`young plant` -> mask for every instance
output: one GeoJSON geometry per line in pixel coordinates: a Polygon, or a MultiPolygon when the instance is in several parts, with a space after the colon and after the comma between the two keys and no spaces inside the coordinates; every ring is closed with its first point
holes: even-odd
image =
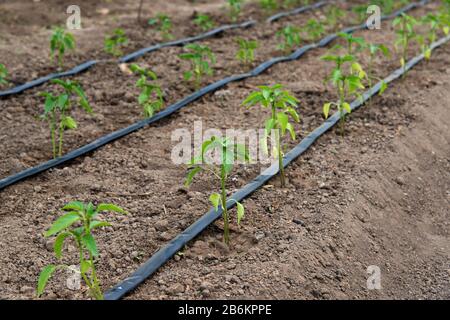
{"type": "MultiPolygon", "coordinates": [[[[376,80],[381,80],[374,75],[373,68],[374,60],[377,54],[381,54],[385,57],[390,57],[390,51],[385,45],[381,44],[368,44],[367,46],[369,53],[369,59],[368,72],[367,77],[370,90],[373,86],[373,81],[376,80]]],[[[380,94],[381,94],[387,89],[387,85],[383,80],[382,82],[382,86],[380,90],[380,94]]]]}
{"type": "Polygon", "coordinates": [[[105,38],[104,45],[105,52],[112,55],[117,57],[122,55],[122,52],[121,47],[125,47],[128,43],[128,39],[123,29],[118,28],[114,30],[112,35],[105,38]]]}
{"type": "Polygon", "coordinates": [[[352,12],[356,15],[356,23],[361,23],[365,21],[367,17],[367,5],[357,5],[352,8],[352,12]]]}
{"type": "Polygon", "coordinates": [[[319,39],[321,36],[325,34],[325,28],[322,22],[318,20],[314,19],[309,19],[305,26],[304,25],[301,29],[302,32],[306,33],[306,38],[311,41],[315,41],[319,39]]]}
{"type": "Polygon", "coordinates": [[[210,16],[202,14],[197,14],[194,20],[194,24],[201,28],[203,31],[207,31],[213,28],[215,24],[213,20],[210,16]]]}
{"type": "Polygon", "coordinates": [[[437,38],[437,33],[441,28],[443,32],[447,35],[449,32],[449,21],[445,21],[445,16],[441,15],[435,15],[430,13],[423,17],[420,22],[425,25],[429,25],[429,29],[425,35],[417,35],[417,40],[421,47],[424,55],[428,61],[431,57],[432,51],[431,44],[435,42],[437,38]]]}
{"type": "Polygon", "coordinates": [[[288,25],[282,29],[277,32],[276,35],[278,37],[282,37],[284,42],[280,44],[276,47],[280,50],[287,52],[291,51],[294,47],[299,45],[301,41],[300,34],[300,29],[291,25],[288,25]]]}
{"type": "Polygon", "coordinates": [[[142,68],[136,64],[132,64],[130,68],[132,71],[140,76],[139,80],[136,83],[136,87],[140,88],[141,92],[138,98],[138,103],[142,106],[144,115],[147,119],[151,117],[158,111],[163,107],[164,103],[163,98],[163,94],[160,86],[152,82],[157,80],[157,75],[153,71],[142,68]]]}
{"type": "Polygon", "coordinates": [[[9,83],[9,81],[7,79],[9,73],[8,72],[8,71],[4,64],[0,64],[0,85],[5,85],[9,83]]]}
{"type": "Polygon", "coordinates": [[[408,58],[408,51],[409,45],[412,40],[417,39],[417,35],[414,30],[414,26],[418,23],[416,19],[403,13],[399,17],[395,18],[392,24],[396,29],[397,39],[395,43],[397,50],[401,50],[401,58],[400,62],[404,72],[403,77],[405,74],[406,62],[408,58]]]}
{"type": "Polygon", "coordinates": [[[327,10],[326,15],[326,20],[329,26],[334,29],[338,24],[338,22],[342,19],[346,17],[346,12],[338,7],[336,6],[332,6],[327,10]]]}
{"type": "Polygon", "coordinates": [[[296,138],[294,127],[289,121],[290,116],[295,122],[300,122],[300,117],[295,109],[298,105],[299,101],[288,91],[283,89],[283,85],[277,84],[271,87],[269,86],[260,86],[258,91],[252,93],[244,100],[243,105],[250,107],[259,104],[264,108],[270,108],[271,112],[271,117],[265,121],[265,134],[263,142],[264,147],[268,152],[267,143],[267,139],[273,131],[275,136],[276,146],[273,148],[277,157],[280,176],[281,186],[285,187],[285,176],[283,162],[283,148],[281,139],[288,131],[292,139],[295,140],[296,138]]]}
{"type": "Polygon", "coordinates": [[[194,79],[195,85],[197,89],[201,86],[202,79],[206,75],[213,75],[213,70],[211,67],[212,64],[215,64],[216,60],[215,56],[212,51],[209,47],[197,44],[189,44],[184,47],[191,51],[187,53],[180,54],[179,57],[184,60],[190,61],[191,66],[191,70],[184,72],[184,79],[187,81],[194,79]]]}
{"type": "Polygon", "coordinates": [[[75,50],[75,41],[74,37],[71,33],[67,32],[61,27],[55,27],[51,36],[50,41],[50,45],[51,59],[54,60],[57,56],[57,63],[59,68],[63,68],[63,62],[64,56],[67,50],[75,50]]]}
{"type": "Polygon", "coordinates": [[[345,123],[345,118],[346,112],[351,114],[351,109],[350,105],[347,101],[350,96],[354,94],[359,94],[359,91],[365,89],[362,80],[367,77],[361,66],[352,55],[326,55],[320,58],[325,61],[334,62],[335,66],[329,76],[324,81],[330,81],[336,89],[338,98],[338,102],[329,102],[324,104],[323,111],[325,118],[328,118],[329,112],[332,106],[336,107],[340,115],[340,126],[341,136],[344,137],[345,123]],[[351,65],[349,72],[344,67],[347,63],[351,65]]]}
{"type": "Polygon", "coordinates": [[[169,16],[168,16],[164,14],[158,14],[155,18],[149,19],[148,24],[152,26],[156,26],[157,30],[161,33],[164,40],[170,40],[174,38],[175,37],[171,34],[172,28],[172,22],[169,16]]]}
{"type": "Polygon", "coordinates": [[[259,3],[260,3],[260,7],[269,14],[270,13],[278,9],[278,5],[277,0],[260,0],[259,3]]]}
{"type": "MultiPolygon", "coordinates": [[[[338,36],[345,40],[346,44],[347,55],[353,55],[353,54],[362,50],[366,47],[366,43],[364,38],[360,37],[356,37],[352,34],[344,33],[338,33],[338,36]]],[[[339,46],[334,47],[338,49],[339,46]]]]}
{"type": "MultiPolygon", "coordinates": [[[[212,174],[220,180],[221,192],[211,194],[209,199],[217,212],[221,208],[224,225],[224,235],[223,240],[228,246],[230,241],[229,220],[229,214],[227,206],[228,201],[226,188],[228,179],[232,171],[235,161],[246,162],[250,161],[248,151],[245,145],[237,144],[227,138],[217,138],[213,136],[210,140],[203,142],[201,149],[201,154],[191,160],[190,165],[185,184],[187,187],[191,184],[195,175],[202,171],[206,171],[212,174]],[[207,156],[209,152],[215,152],[219,161],[208,161],[207,156]],[[214,162],[218,164],[216,166],[214,162]]],[[[240,203],[233,199],[229,199],[237,204],[237,222],[238,226],[244,216],[244,206],[240,203]]]]}
{"type": "MultiPolygon", "coordinates": [[[[72,237],[79,252],[79,263],[80,271],[76,270],[88,287],[90,295],[97,300],[103,300],[103,294],[95,265],[95,261],[98,257],[99,253],[93,233],[96,229],[104,227],[111,226],[111,224],[103,220],[98,220],[98,215],[103,212],[114,212],[123,214],[127,214],[123,209],[112,204],[100,204],[96,207],[91,203],[87,204],[77,201],[69,203],[61,209],[66,213],[57,219],[49,229],[45,233],[45,237],[56,236],[54,244],[54,252],[57,259],[61,259],[65,240],[72,237]]],[[[45,267],[41,272],[38,280],[37,289],[37,296],[40,297],[44,292],[47,285],[48,281],[55,271],[62,269],[71,269],[70,265],[60,264],[57,265],[51,264],[45,267]]]]}
{"type": "Polygon", "coordinates": [[[92,113],[92,109],[83,90],[76,82],[67,80],[67,81],[56,79],[51,82],[62,87],[63,93],[56,96],[50,93],[44,92],[40,94],[45,97],[44,113],[41,118],[48,121],[50,125],[50,130],[52,146],[53,158],[61,157],[63,152],[63,140],[65,130],[76,129],[77,127],[77,123],[70,115],[70,113],[72,106],[77,104],[88,113],[92,113]],[[57,138],[57,131],[58,132],[58,140],[57,138]]]}
{"type": "Polygon", "coordinates": [[[257,48],[259,43],[255,40],[247,40],[240,38],[236,40],[239,46],[239,49],[236,55],[236,58],[242,63],[246,65],[250,65],[254,62],[255,56],[254,52],[257,48]]]}
{"type": "Polygon", "coordinates": [[[241,12],[243,2],[245,1],[243,0],[227,0],[227,1],[229,8],[229,14],[232,21],[235,22],[237,21],[241,12]]]}

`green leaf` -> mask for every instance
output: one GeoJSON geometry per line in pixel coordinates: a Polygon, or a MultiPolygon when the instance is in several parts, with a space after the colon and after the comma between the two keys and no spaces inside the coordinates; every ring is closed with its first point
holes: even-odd
{"type": "Polygon", "coordinates": [[[218,193],[214,193],[210,195],[209,199],[212,204],[214,207],[217,212],[220,204],[221,198],[221,197],[218,193]]]}
{"type": "Polygon", "coordinates": [[[69,129],[69,130],[78,128],[77,127],[77,124],[75,120],[71,117],[70,116],[66,116],[62,119],[61,124],[64,129],[69,129]]]}
{"type": "Polygon", "coordinates": [[[351,111],[351,107],[348,103],[344,102],[342,105],[342,108],[348,112],[346,113],[351,113],[352,109],[351,111]]]}
{"type": "Polygon", "coordinates": [[[93,112],[93,110],[89,103],[87,99],[83,98],[80,98],[79,102],[81,106],[86,112],[91,113],[93,112]]]}
{"type": "Polygon", "coordinates": [[[296,139],[296,134],[293,126],[289,123],[287,125],[287,129],[289,132],[293,141],[294,140],[296,139]]]}
{"type": "Polygon", "coordinates": [[[237,202],[236,201],[237,209],[237,221],[238,225],[239,225],[241,221],[244,216],[245,212],[244,207],[241,203],[237,202]]]}
{"type": "Polygon", "coordinates": [[[223,158],[223,162],[222,164],[224,167],[226,173],[228,174],[232,171],[234,163],[235,157],[234,150],[230,149],[227,149],[223,158]]]}
{"type": "Polygon", "coordinates": [[[185,183],[185,186],[189,186],[192,182],[193,179],[197,173],[199,173],[202,169],[202,168],[198,166],[196,167],[195,167],[188,172],[185,183]]]}
{"type": "Polygon", "coordinates": [[[75,212],[71,212],[57,219],[51,227],[45,234],[45,237],[48,237],[57,233],[67,228],[76,222],[80,220],[80,218],[79,214],[75,212]]]}
{"type": "Polygon", "coordinates": [[[105,221],[101,221],[95,220],[96,221],[91,221],[89,229],[92,230],[96,228],[106,227],[111,226],[111,224],[105,221]]]}
{"type": "Polygon", "coordinates": [[[190,80],[191,79],[193,75],[191,71],[188,71],[184,72],[183,76],[186,81],[190,80]]]}
{"type": "Polygon", "coordinates": [[[69,100],[69,96],[67,94],[63,94],[59,96],[58,96],[57,100],[57,104],[60,108],[61,109],[65,109],[65,108],[67,105],[69,100]]]}
{"type": "Polygon", "coordinates": [[[266,120],[265,129],[265,135],[268,136],[270,135],[272,129],[275,127],[276,121],[275,119],[269,118],[271,119],[266,120]]]}
{"type": "Polygon", "coordinates": [[[385,81],[381,81],[381,86],[379,91],[379,95],[382,95],[388,87],[387,83],[385,81]]]}
{"type": "Polygon", "coordinates": [[[91,201],[86,207],[86,215],[88,218],[92,218],[97,215],[98,211],[97,211],[91,201]]]}
{"type": "Polygon", "coordinates": [[[67,211],[72,211],[72,210],[76,211],[80,211],[80,212],[84,211],[84,205],[82,202],[78,201],[72,201],[74,202],[70,202],[62,208],[62,210],[67,211]]]}
{"type": "Polygon", "coordinates": [[[323,112],[326,119],[328,118],[331,105],[331,103],[325,103],[323,107],[323,112]]]}
{"type": "Polygon", "coordinates": [[[37,291],[37,296],[40,297],[43,293],[48,282],[48,281],[52,275],[55,271],[56,270],[56,266],[54,265],[47,265],[41,272],[38,280],[37,291]]]}
{"type": "Polygon", "coordinates": [[[278,114],[277,112],[277,121],[280,126],[282,134],[283,135],[285,134],[287,126],[289,122],[288,116],[284,113],[283,112],[279,112],[278,114]]]}
{"type": "Polygon", "coordinates": [[[147,102],[149,100],[149,96],[146,92],[142,92],[139,96],[138,98],[138,102],[139,104],[143,104],[147,102]]]}
{"type": "Polygon", "coordinates": [[[94,256],[98,256],[98,251],[96,243],[94,237],[90,234],[84,234],[81,239],[83,244],[84,244],[89,252],[94,256]]]}
{"type": "Polygon", "coordinates": [[[292,108],[288,108],[287,111],[291,116],[294,120],[295,122],[299,122],[300,121],[300,117],[296,111],[296,110],[292,108]]]}
{"type": "Polygon", "coordinates": [[[113,204],[110,204],[102,203],[98,205],[96,211],[99,212],[107,211],[109,212],[113,212],[125,214],[126,213],[125,210],[120,207],[113,204]]]}
{"type": "Polygon", "coordinates": [[[429,60],[431,57],[432,50],[429,48],[427,48],[424,53],[424,55],[425,59],[429,60]]]}
{"type": "Polygon", "coordinates": [[[91,265],[90,261],[86,260],[83,260],[81,263],[80,268],[80,272],[83,274],[87,273],[91,267],[91,265]]]}
{"type": "Polygon", "coordinates": [[[55,240],[54,245],[54,251],[56,258],[60,259],[62,256],[62,249],[66,238],[72,234],[68,232],[63,232],[65,233],[60,233],[55,240]]]}

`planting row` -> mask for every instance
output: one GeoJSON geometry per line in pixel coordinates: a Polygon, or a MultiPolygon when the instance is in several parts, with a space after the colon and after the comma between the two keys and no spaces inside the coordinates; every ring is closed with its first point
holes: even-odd
{"type": "MultiPolygon", "coordinates": [[[[279,37],[270,36],[261,47],[255,50],[256,40],[251,39],[247,40],[240,39],[241,47],[236,52],[219,49],[209,49],[221,41],[215,39],[199,44],[189,45],[183,49],[169,48],[169,61],[166,52],[154,54],[150,63],[145,61],[132,65],[122,65],[122,72],[111,65],[100,67],[96,73],[99,77],[91,79],[91,73],[80,76],[80,82],[56,81],[58,87],[65,83],[67,88],[61,91],[53,86],[47,87],[54,92],[44,92],[45,98],[41,98],[41,94],[35,90],[37,95],[15,98],[2,102],[6,123],[1,139],[9,138],[11,143],[5,146],[4,175],[46,159],[50,151],[53,156],[61,156],[63,146],[56,136],[62,136],[61,141],[66,141],[70,147],[80,145],[87,139],[82,137],[86,134],[88,140],[137,120],[139,113],[134,106],[140,103],[143,116],[148,117],[195,89],[200,83],[221,78],[229,74],[228,66],[231,66],[231,71],[244,72],[250,68],[237,60],[233,62],[235,55],[247,63],[256,57],[256,61],[260,62],[263,58],[277,54],[276,48],[287,52],[291,46],[295,46],[300,38],[305,38],[307,33],[301,35],[297,27],[289,25],[278,31],[257,34],[261,39],[278,33],[279,37]],[[34,122],[34,117],[41,118],[36,104],[45,102],[45,118],[49,120],[52,134],[46,133],[44,127],[34,122]],[[84,111],[103,109],[101,114],[89,115],[72,108],[72,115],[68,114],[71,105],[69,97],[73,92],[84,111]],[[110,90],[111,86],[117,87],[116,77],[124,77],[123,72],[136,74],[138,78],[133,89],[133,78],[126,75],[118,90],[110,90]],[[9,155],[18,153],[18,148],[22,150],[26,139],[27,150],[17,162],[9,155]],[[46,135],[54,147],[45,150],[40,142],[46,135]],[[81,130],[74,131],[65,137],[64,131],[77,127],[77,122],[82,124],[81,130]],[[33,113],[23,114],[23,107],[32,105],[33,113]],[[62,116],[59,120],[57,114],[61,108],[58,103],[65,104],[62,116]],[[30,142],[29,132],[36,132],[36,128],[41,133],[32,137],[30,142]],[[167,61],[171,69],[163,68],[163,61],[167,61]],[[86,95],[82,89],[86,84],[90,89],[86,95]],[[187,83],[178,81],[181,72],[187,83]],[[95,104],[92,109],[88,102],[93,100],[95,104]],[[20,124],[22,116],[26,118],[25,122],[20,124]],[[16,132],[12,138],[7,132],[16,132]],[[156,74],[163,75],[158,81],[156,74]],[[24,133],[20,132],[27,127],[24,133]],[[215,75],[210,75],[215,70],[215,75]]],[[[330,26],[326,27],[326,32],[335,31],[342,23],[333,23],[336,27],[330,26]]],[[[234,39],[227,39],[226,48],[233,43],[234,39]]],[[[315,20],[305,17],[305,25],[315,20]]],[[[311,41],[307,39],[303,39],[304,44],[311,41]]],[[[315,37],[322,35],[321,30],[315,37]]]]}
{"type": "MultiPolygon", "coordinates": [[[[101,204],[96,207],[90,203],[72,202],[62,208],[67,213],[58,219],[47,232],[47,236],[58,234],[54,247],[56,256],[61,258],[61,249],[65,239],[73,236],[80,251],[80,272],[90,290],[91,296],[100,300],[102,297],[94,261],[94,257],[98,256],[98,250],[92,235],[92,230],[98,226],[108,226],[107,222],[94,220],[100,211],[108,211],[124,213],[122,208],[109,204],[101,204]],[[83,227],[71,229],[73,224],[83,221],[83,227]]],[[[349,99],[356,98],[363,89],[371,85],[370,75],[363,70],[372,67],[369,63],[364,69],[356,55],[366,47],[370,48],[371,55],[369,61],[373,63],[376,53],[388,54],[388,47],[372,44],[368,46],[363,37],[342,35],[345,39],[345,46],[335,46],[330,54],[322,55],[321,59],[334,65],[329,76],[325,77],[335,87],[337,102],[326,102],[323,107],[324,116],[327,117],[331,106],[336,106],[341,120],[340,134],[344,135],[345,117],[349,112],[349,99]]],[[[223,218],[224,242],[229,245],[229,230],[230,216],[227,210],[228,194],[227,187],[234,162],[240,159],[245,165],[249,160],[248,151],[244,145],[240,145],[231,140],[214,136],[209,139],[203,141],[200,154],[192,159],[186,180],[188,186],[196,174],[202,171],[209,172],[220,180],[221,193],[212,193],[209,199],[216,210],[221,210],[223,218]],[[209,162],[207,153],[215,150],[218,154],[217,163],[209,162]]],[[[292,139],[296,138],[294,127],[291,121],[299,122],[299,115],[296,110],[299,106],[299,101],[280,85],[272,86],[261,86],[257,91],[250,93],[242,103],[244,105],[259,105],[269,109],[270,116],[265,123],[264,145],[271,134],[275,135],[274,153],[278,160],[282,160],[284,148],[282,144],[281,136],[289,133],[292,139]]],[[[400,64],[404,67],[407,57],[408,47],[403,47],[413,38],[411,34],[414,30],[411,23],[415,19],[405,14],[393,21],[394,26],[400,26],[397,32],[397,42],[401,44],[400,64]]],[[[47,281],[54,271],[65,266],[61,265],[49,265],[42,271],[38,285],[38,294],[42,294],[47,281]]],[[[237,202],[237,226],[244,216],[244,205],[237,202]]],[[[284,172],[280,166],[280,173],[281,187],[285,184],[284,172]]],[[[424,54],[426,58],[430,57],[429,52],[425,49],[424,54]]],[[[381,95],[385,88],[380,91],[381,95]]]]}
{"type": "MultiPolygon", "coordinates": [[[[345,18],[353,23],[358,24],[362,23],[367,18],[366,13],[366,6],[362,5],[357,5],[352,7],[352,15],[348,17],[345,11],[335,5],[329,5],[325,12],[324,19],[326,23],[312,19],[308,21],[305,32],[311,37],[321,33],[326,25],[335,25],[341,18],[345,18]]],[[[50,60],[54,61],[58,69],[63,69],[64,61],[65,56],[75,52],[76,44],[75,36],[71,33],[60,27],[54,27],[50,39],[49,52],[50,60]]],[[[139,46],[129,39],[135,37],[132,30],[127,31],[123,28],[117,28],[110,33],[105,35],[103,43],[103,54],[97,59],[102,60],[123,55],[123,51],[128,47],[137,48],[139,46]]],[[[152,28],[159,33],[159,39],[166,41],[174,39],[173,31],[174,25],[170,16],[164,13],[160,13],[147,21],[147,26],[152,28]]],[[[185,26],[191,24],[194,26],[186,30],[205,31],[210,30],[218,25],[214,17],[207,14],[194,13],[191,22],[177,22],[177,24],[185,26]]],[[[266,15],[274,12],[279,9],[290,8],[301,4],[308,5],[311,1],[278,1],[272,0],[269,4],[265,3],[258,4],[266,15]]],[[[236,22],[240,14],[245,1],[226,1],[230,18],[229,22],[236,22]]],[[[376,1],[375,4],[380,6],[384,14],[388,14],[399,8],[410,1],[405,1],[398,2],[390,1],[376,1]]],[[[11,76],[9,80],[13,83],[17,83],[19,79],[23,79],[22,70],[16,70],[11,76]]],[[[8,75],[6,66],[2,64],[4,80],[8,75]]],[[[48,66],[44,69],[48,72],[48,66]]],[[[37,74],[42,74],[39,70],[37,74]]],[[[3,85],[8,84],[5,81],[3,85]]]]}

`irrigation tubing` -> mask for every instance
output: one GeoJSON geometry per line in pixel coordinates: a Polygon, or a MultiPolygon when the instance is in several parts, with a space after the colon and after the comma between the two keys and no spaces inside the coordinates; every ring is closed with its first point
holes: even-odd
{"type": "MultiPolygon", "coordinates": [[[[222,210],[212,209],[172,240],[164,247],[157,252],[131,275],[121,282],[105,293],[105,299],[110,300],[118,300],[134,289],[154,273],[189,242],[201,233],[205,229],[216,220],[222,216],[222,210]]],[[[337,124],[340,120],[341,114],[337,112],[307,136],[283,158],[283,166],[286,167],[293,161],[307,151],[314,142],[337,124]]],[[[242,201],[261,187],[278,173],[278,164],[277,163],[269,167],[260,175],[251,182],[233,194],[227,204],[227,208],[230,209],[238,202],[242,201]]],[[[422,54],[410,60],[404,67],[396,70],[383,80],[386,84],[390,83],[399,78],[425,58],[422,54]]],[[[350,104],[352,112],[360,108],[364,103],[381,90],[382,86],[382,80],[372,88],[368,90],[359,98],[354,101],[350,104]]],[[[430,49],[434,49],[446,43],[450,40],[450,35],[432,44],[430,49]]]]}
{"type": "MultiPolygon", "coordinates": [[[[128,63],[144,55],[161,49],[167,47],[183,46],[187,44],[213,37],[233,29],[243,29],[255,26],[257,22],[253,20],[249,20],[241,23],[224,25],[193,37],[189,37],[173,41],[158,44],[147,47],[119,58],[118,63],[128,63]]],[[[39,86],[53,79],[77,75],[88,70],[88,69],[101,62],[97,60],[89,60],[67,71],[58,73],[53,73],[20,85],[4,91],[0,91],[0,98],[9,96],[21,93],[26,90],[39,86]]],[[[311,5],[307,5],[290,11],[281,13],[271,17],[266,21],[272,22],[287,16],[298,14],[317,9],[327,4],[327,1],[320,1],[311,5]]]]}
{"type": "MultiPolygon", "coordinates": [[[[317,43],[307,45],[298,49],[290,55],[273,58],[261,64],[248,73],[241,74],[228,77],[213,83],[188,96],[166,108],[152,117],[147,119],[142,120],[131,125],[108,134],[93,141],[60,157],[53,159],[4,178],[0,180],[0,191],[18,182],[75,159],[114,141],[121,138],[169,116],[184,107],[204,96],[232,82],[241,81],[248,78],[256,77],[274,65],[279,63],[297,60],[310,50],[328,45],[332,41],[338,38],[338,34],[334,33],[324,38],[317,43]]],[[[409,10],[422,6],[428,2],[428,0],[425,0],[409,5],[388,16],[382,17],[383,21],[399,15],[409,10]]],[[[357,26],[346,28],[340,32],[349,33],[367,28],[367,24],[362,24],[357,26]]]]}

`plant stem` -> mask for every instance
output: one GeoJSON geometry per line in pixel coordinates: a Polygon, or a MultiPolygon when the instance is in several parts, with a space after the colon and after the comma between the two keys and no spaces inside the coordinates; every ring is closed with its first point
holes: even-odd
{"type": "Polygon", "coordinates": [[[285,182],[285,176],[283,162],[283,156],[281,148],[281,137],[280,130],[279,127],[276,131],[277,139],[278,161],[278,162],[280,173],[280,177],[281,187],[284,188],[286,183],[285,182]]]}
{"type": "MultiPolygon", "coordinates": [[[[369,60],[369,64],[368,69],[369,69],[368,78],[369,89],[372,90],[373,86],[373,79],[372,81],[373,73],[373,61],[374,57],[371,53],[369,60]]],[[[368,105],[370,105],[372,100],[372,96],[371,94],[368,101],[368,105]]]]}
{"type": "Polygon", "coordinates": [[[50,122],[51,138],[52,144],[53,158],[56,158],[57,153],[56,148],[56,114],[54,110],[53,109],[50,122]]]}
{"type": "MultiPolygon", "coordinates": [[[[61,157],[62,155],[63,146],[64,130],[64,125],[61,123],[60,122],[59,129],[59,144],[58,153],[58,157],[61,157]]],[[[64,118],[64,111],[62,111],[61,118],[62,121],[64,118]]]]}
{"type": "Polygon", "coordinates": [[[340,133],[342,138],[344,137],[345,131],[345,116],[344,112],[343,105],[345,102],[345,90],[344,85],[346,84],[339,85],[338,83],[339,99],[339,104],[340,122],[340,133]]]}
{"type": "Polygon", "coordinates": [[[92,271],[92,277],[93,281],[91,289],[92,293],[92,294],[96,300],[104,300],[104,297],[102,292],[100,286],[97,276],[93,257],[91,253],[90,254],[90,259],[92,271]]]}
{"type": "MultiPolygon", "coordinates": [[[[229,245],[230,240],[229,237],[229,220],[227,208],[226,184],[226,176],[225,165],[226,164],[222,163],[221,170],[221,191],[222,213],[224,221],[224,240],[225,244],[229,245]]],[[[227,148],[223,147],[223,154],[222,161],[226,161],[225,153],[227,148]]]]}
{"type": "MultiPolygon", "coordinates": [[[[280,129],[277,127],[275,131],[276,139],[276,143],[278,163],[280,176],[280,183],[282,188],[286,187],[285,186],[285,176],[283,162],[283,158],[281,144],[281,138],[280,129]]],[[[276,118],[276,109],[275,105],[272,105],[272,118],[275,122],[276,118]]]]}

